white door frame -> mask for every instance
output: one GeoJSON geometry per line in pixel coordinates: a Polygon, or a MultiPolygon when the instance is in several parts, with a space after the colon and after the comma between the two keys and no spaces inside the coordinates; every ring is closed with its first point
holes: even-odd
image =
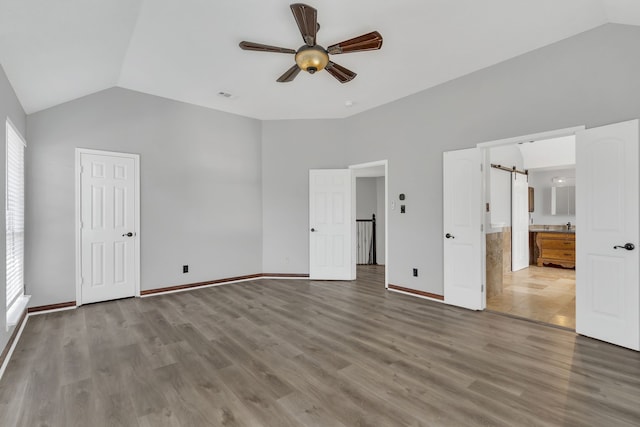
{"type": "MultiPolygon", "coordinates": [[[[384,281],[385,285],[385,289],[388,289],[389,283],[389,256],[388,239],[389,229],[388,225],[389,221],[388,190],[389,175],[388,168],[388,160],[382,160],[378,161],[374,161],[365,163],[350,165],[348,169],[362,169],[379,166],[384,166],[385,187],[384,185],[385,201],[384,200],[385,219],[385,277],[384,281]]],[[[352,210],[354,216],[355,214],[356,195],[355,188],[355,175],[352,174],[353,186],[354,190],[352,194],[352,210]]],[[[352,250],[357,247],[356,235],[354,231],[352,234],[352,250]]],[[[355,266],[357,261],[356,257],[352,257],[353,269],[355,266]]]]}
{"type": "MultiPolygon", "coordinates": [[[[483,177],[481,203],[484,207],[489,201],[487,198],[487,185],[491,168],[491,164],[489,156],[490,149],[498,147],[511,145],[519,143],[546,139],[557,138],[576,134],[576,132],[586,129],[585,125],[578,126],[525,135],[480,143],[476,144],[480,150],[480,154],[483,165],[483,177]]],[[[486,309],[486,235],[489,224],[487,212],[483,209],[484,214],[482,240],[481,244],[482,250],[481,256],[482,276],[483,287],[485,291],[483,309],[486,309]]]]}
{"type": "Polygon", "coordinates": [[[75,148],[75,230],[76,246],[75,253],[76,275],[76,306],[82,305],[81,249],[82,249],[81,236],[81,154],[90,154],[129,158],[134,161],[134,211],[134,228],[137,234],[134,246],[134,261],[135,297],[140,297],[140,189],[140,155],[138,154],[116,152],[82,148],[75,148]]]}

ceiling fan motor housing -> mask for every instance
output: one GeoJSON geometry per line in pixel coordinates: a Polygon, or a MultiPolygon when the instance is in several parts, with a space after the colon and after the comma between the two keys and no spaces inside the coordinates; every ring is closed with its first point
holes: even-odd
{"type": "Polygon", "coordinates": [[[312,74],[325,68],[329,61],[329,56],[326,50],[322,46],[318,45],[310,46],[304,45],[296,51],[295,59],[296,63],[301,70],[306,71],[312,74]]]}

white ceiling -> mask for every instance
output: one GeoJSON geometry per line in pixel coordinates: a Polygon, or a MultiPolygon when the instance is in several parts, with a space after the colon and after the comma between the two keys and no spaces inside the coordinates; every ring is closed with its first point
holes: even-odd
{"type": "Polygon", "coordinates": [[[576,135],[565,136],[536,141],[527,142],[516,144],[522,155],[524,169],[533,170],[549,170],[563,168],[575,167],[575,147],[576,135]]]}
{"type": "Polygon", "coordinates": [[[305,0],[318,10],[318,43],[325,46],[374,30],[380,31],[384,38],[382,50],[331,56],[333,61],[359,73],[353,82],[342,84],[323,71],[314,75],[302,73],[291,83],[277,83],[276,79],[294,63],[292,55],[239,50],[238,43],[245,40],[297,49],[303,42],[289,8],[289,0],[0,0],[0,61],[26,112],[31,113],[111,87],[117,86],[260,119],[334,118],[349,116],[406,96],[609,22],[640,25],[640,0],[349,0],[305,0]],[[232,93],[231,99],[218,96],[219,91],[232,93]]]}

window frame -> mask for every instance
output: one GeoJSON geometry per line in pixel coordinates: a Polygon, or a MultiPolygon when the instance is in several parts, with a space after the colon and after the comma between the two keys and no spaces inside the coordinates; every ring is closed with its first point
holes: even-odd
{"type": "Polygon", "coordinates": [[[6,121],[5,144],[5,259],[6,264],[5,277],[5,290],[6,326],[7,330],[12,326],[16,325],[28,303],[29,297],[25,295],[24,286],[25,204],[25,169],[26,141],[8,117],[6,121]],[[16,255],[11,257],[16,251],[20,252],[16,255]],[[17,280],[19,286],[15,286],[17,280]]]}

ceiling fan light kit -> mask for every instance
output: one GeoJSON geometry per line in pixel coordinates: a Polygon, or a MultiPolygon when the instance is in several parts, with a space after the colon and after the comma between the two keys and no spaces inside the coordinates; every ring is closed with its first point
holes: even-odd
{"type": "Polygon", "coordinates": [[[325,68],[329,62],[329,55],[325,49],[318,45],[311,47],[304,45],[295,53],[295,61],[297,65],[301,70],[306,71],[312,74],[325,68]]]}
{"type": "Polygon", "coordinates": [[[293,14],[305,44],[297,50],[244,41],[239,43],[240,49],[257,51],[295,54],[295,64],[276,80],[280,82],[292,82],[301,70],[313,74],[324,69],[341,83],[345,83],[352,80],[356,77],[356,73],[331,61],[329,55],[371,50],[377,50],[381,48],[383,39],[379,32],[375,31],[330,46],[326,49],[316,43],[316,34],[320,27],[317,21],[317,10],[310,6],[299,3],[290,5],[293,14]]]}

